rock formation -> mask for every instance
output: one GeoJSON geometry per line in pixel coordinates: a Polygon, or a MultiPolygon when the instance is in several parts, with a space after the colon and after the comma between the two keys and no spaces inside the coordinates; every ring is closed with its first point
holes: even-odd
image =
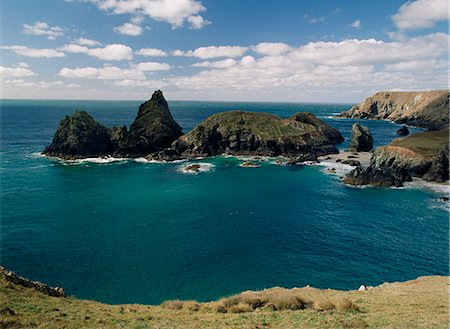
{"type": "Polygon", "coordinates": [[[53,156],[66,159],[87,158],[85,157],[101,156],[109,154],[113,151],[109,129],[95,121],[91,115],[84,111],[77,111],[71,116],[66,116],[60,123],[54,136],[52,143],[45,149],[43,153],[49,156],[53,156]]]}
{"type": "Polygon", "coordinates": [[[419,177],[425,180],[431,181],[442,182],[449,179],[449,132],[448,125],[440,130],[413,134],[403,138],[395,139],[391,144],[377,148],[373,154],[369,166],[366,168],[358,167],[347,175],[344,179],[345,183],[353,185],[396,186],[402,186],[403,182],[411,180],[414,177],[419,177]]]}
{"type": "Polygon", "coordinates": [[[232,155],[263,155],[272,156],[283,155],[293,157],[300,157],[311,153],[315,156],[339,152],[333,145],[343,141],[342,135],[335,129],[327,125],[310,113],[298,113],[287,119],[283,119],[272,114],[240,111],[228,111],[215,114],[206,119],[187,134],[183,136],[173,144],[173,148],[183,157],[212,156],[224,153],[232,155]]]}
{"type": "Polygon", "coordinates": [[[172,117],[168,105],[163,96],[162,92],[158,90],[152,96],[150,100],[140,105],[137,117],[128,131],[126,126],[116,126],[110,129],[95,121],[91,115],[84,111],[76,111],[72,116],[68,116],[61,121],[51,144],[44,150],[44,154],[65,159],[72,159],[112,155],[119,157],[134,157],[145,156],[150,153],[163,150],[169,146],[182,135],[181,128],[172,117]]]}
{"type": "Polygon", "coordinates": [[[397,130],[396,133],[401,136],[405,136],[409,135],[409,130],[407,126],[403,126],[403,127],[397,130]]]}
{"type": "Polygon", "coordinates": [[[163,96],[162,92],[159,90],[154,92],[150,100],[140,105],[137,117],[131,125],[126,137],[126,142],[119,146],[115,153],[116,155],[137,157],[135,156],[144,156],[164,149],[168,147],[183,134],[182,129],[174,119],[171,114],[167,103],[163,96]]]}
{"type": "Polygon", "coordinates": [[[351,140],[348,148],[350,152],[368,151],[372,150],[373,146],[373,139],[370,131],[368,127],[356,123],[352,125],[351,140]]]}
{"type": "Polygon", "coordinates": [[[444,125],[449,123],[449,90],[434,91],[414,92],[380,92],[368,98],[363,102],[354,106],[349,110],[339,116],[350,118],[369,119],[386,119],[391,120],[397,123],[403,123],[426,128],[430,130],[436,130],[444,125]]]}

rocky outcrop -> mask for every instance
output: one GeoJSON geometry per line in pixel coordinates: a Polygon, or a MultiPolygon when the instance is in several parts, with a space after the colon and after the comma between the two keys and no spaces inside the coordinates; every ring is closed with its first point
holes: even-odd
{"type": "Polygon", "coordinates": [[[443,182],[449,180],[449,143],[448,139],[449,133],[448,126],[447,126],[438,131],[425,132],[410,135],[407,137],[396,139],[391,144],[377,148],[373,154],[368,167],[366,168],[359,167],[351,172],[343,179],[346,184],[356,185],[393,186],[402,186],[403,182],[409,181],[414,177],[418,177],[428,181],[443,182]]]}
{"type": "Polygon", "coordinates": [[[7,281],[20,286],[25,287],[32,288],[45,294],[49,296],[56,297],[67,297],[63,288],[57,287],[53,288],[47,285],[40,282],[34,281],[29,280],[18,275],[14,272],[8,270],[0,265],[0,275],[7,281]]]}
{"type": "Polygon", "coordinates": [[[437,90],[435,91],[411,92],[380,92],[368,98],[363,102],[353,107],[340,115],[342,117],[364,119],[386,119],[391,120],[397,123],[404,123],[410,125],[426,128],[430,130],[437,130],[444,125],[449,123],[449,90],[437,90]]]}
{"type": "Polygon", "coordinates": [[[403,126],[403,127],[397,130],[396,133],[401,136],[405,136],[409,135],[409,130],[407,126],[403,126]]]}
{"type": "Polygon", "coordinates": [[[352,125],[351,140],[348,149],[352,152],[367,151],[365,152],[372,150],[373,146],[373,139],[370,131],[368,127],[356,123],[352,125]]]}
{"type": "Polygon", "coordinates": [[[311,153],[315,156],[339,152],[333,145],[343,141],[342,135],[335,129],[327,125],[310,113],[298,113],[287,119],[283,119],[273,114],[238,111],[228,111],[215,114],[206,119],[187,134],[183,136],[173,144],[173,149],[184,157],[212,156],[221,154],[238,155],[263,155],[272,156],[283,155],[291,157],[300,157],[311,153]]]}
{"type": "Polygon", "coordinates": [[[47,155],[67,159],[72,159],[108,155],[113,151],[109,129],[95,121],[91,115],[84,111],[77,111],[71,116],[66,116],[60,123],[54,136],[51,144],[42,152],[47,155]]]}
{"type": "Polygon", "coordinates": [[[162,92],[158,90],[152,96],[150,100],[140,105],[137,117],[128,131],[127,126],[116,126],[110,129],[95,121],[91,115],[84,111],[76,111],[72,116],[68,116],[61,121],[54,136],[52,143],[43,151],[45,155],[68,159],[73,159],[102,156],[133,157],[145,156],[151,153],[161,151],[168,147],[182,135],[181,127],[175,122],[170,112],[168,105],[163,96],[162,92]]]}
{"type": "Polygon", "coordinates": [[[174,119],[171,114],[167,103],[163,96],[162,92],[159,90],[154,92],[150,100],[140,105],[137,117],[131,125],[125,143],[116,150],[115,155],[126,156],[130,157],[145,156],[151,153],[162,150],[168,147],[183,134],[182,129],[174,119]]]}

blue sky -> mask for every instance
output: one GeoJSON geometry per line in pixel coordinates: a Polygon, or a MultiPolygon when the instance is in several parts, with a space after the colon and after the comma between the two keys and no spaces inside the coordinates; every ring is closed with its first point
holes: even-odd
{"type": "Polygon", "coordinates": [[[356,102],[379,90],[407,90],[448,89],[448,4],[446,0],[382,1],[337,1],[193,0],[4,0],[0,3],[2,16],[0,50],[1,56],[2,98],[113,99],[147,99],[155,89],[162,89],[168,99],[199,100],[333,102],[356,102]]]}

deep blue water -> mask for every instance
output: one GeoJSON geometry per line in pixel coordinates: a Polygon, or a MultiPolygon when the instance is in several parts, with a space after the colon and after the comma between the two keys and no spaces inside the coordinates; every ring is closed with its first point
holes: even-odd
{"type": "MultiPolygon", "coordinates": [[[[138,101],[107,102],[103,101],[3,101],[1,105],[1,234],[0,263],[24,276],[65,288],[70,295],[113,303],[156,303],[173,298],[207,300],[246,290],[277,286],[294,287],[308,284],[323,288],[356,289],[361,283],[374,285],[387,281],[407,280],[423,275],[448,275],[448,238],[449,232],[448,211],[437,198],[442,194],[425,189],[358,189],[342,185],[337,177],[328,174],[319,166],[282,167],[266,163],[260,168],[241,168],[236,158],[214,158],[199,161],[215,165],[211,171],[193,175],[184,174],[178,169],[185,164],[152,164],[127,161],[108,164],[89,163],[69,165],[33,156],[49,144],[60,119],[78,108],[85,109],[106,125],[130,124],[137,113],[138,101]]],[[[286,117],[298,111],[313,112],[338,129],[349,139],[353,120],[331,118],[333,114],[348,109],[349,105],[205,102],[180,102],[168,102],[173,114],[186,133],[206,117],[216,112],[233,109],[269,112],[286,117]]],[[[385,121],[367,121],[377,145],[385,144],[394,138],[398,126],[385,121]]]]}

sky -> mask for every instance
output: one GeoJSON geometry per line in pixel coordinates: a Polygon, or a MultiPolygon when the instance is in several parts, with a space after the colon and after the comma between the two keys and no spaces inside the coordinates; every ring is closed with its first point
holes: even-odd
{"type": "Polygon", "coordinates": [[[448,89],[449,57],[449,10],[447,0],[345,0],[92,0],[1,0],[0,5],[1,17],[0,50],[1,99],[127,99],[144,100],[149,98],[154,90],[161,89],[169,100],[266,101],[347,103],[360,101],[378,91],[403,91],[448,89]]]}

